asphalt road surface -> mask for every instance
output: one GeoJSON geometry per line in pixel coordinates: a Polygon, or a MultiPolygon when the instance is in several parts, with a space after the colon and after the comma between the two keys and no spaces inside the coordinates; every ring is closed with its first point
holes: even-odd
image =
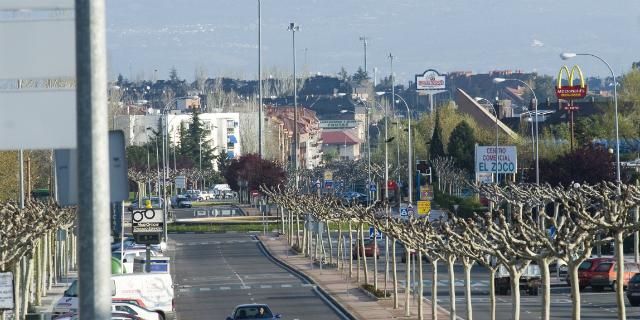
{"type": "Polygon", "coordinates": [[[261,252],[255,240],[249,234],[171,234],[169,244],[172,266],[172,272],[175,284],[177,320],[206,319],[225,319],[236,305],[247,303],[264,303],[269,305],[273,312],[281,314],[284,319],[340,319],[333,311],[314,291],[313,287],[275,264],[261,252]]]}

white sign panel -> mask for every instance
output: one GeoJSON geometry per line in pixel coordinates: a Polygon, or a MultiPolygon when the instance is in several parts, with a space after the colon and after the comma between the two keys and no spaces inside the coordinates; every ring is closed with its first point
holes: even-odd
{"type": "Polygon", "coordinates": [[[184,176],[176,176],[175,181],[175,187],[181,189],[187,188],[186,187],[186,177],[184,176]]]}
{"type": "Polygon", "coordinates": [[[0,150],[65,148],[70,149],[76,147],[75,46],[75,23],[73,3],[66,0],[23,1],[9,0],[2,3],[0,10],[12,10],[16,14],[0,14],[0,41],[3,45],[0,55],[0,136],[0,150]]]}
{"type": "Polygon", "coordinates": [[[444,75],[440,75],[437,71],[433,70],[427,70],[424,74],[420,75],[416,75],[416,86],[417,90],[445,90],[446,86],[446,78],[444,75]]]}
{"type": "Polygon", "coordinates": [[[507,174],[505,173],[513,174],[517,172],[517,151],[515,146],[500,146],[497,148],[494,146],[477,146],[475,154],[475,167],[476,173],[495,173],[497,165],[497,173],[507,174]],[[497,162],[495,161],[497,156],[497,162]]]}
{"type": "Polygon", "coordinates": [[[134,210],[132,214],[132,231],[134,234],[141,233],[163,233],[163,224],[164,218],[162,209],[140,209],[138,210],[134,210]]]}
{"type": "Polygon", "coordinates": [[[13,277],[13,273],[9,272],[0,273],[0,310],[7,309],[14,309],[14,298],[13,277]]]}

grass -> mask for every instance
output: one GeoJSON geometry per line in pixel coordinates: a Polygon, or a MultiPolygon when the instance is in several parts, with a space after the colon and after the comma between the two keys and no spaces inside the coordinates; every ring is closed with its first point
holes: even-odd
{"type": "Polygon", "coordinates": [[[365,290],[369,292],[378,298],[388,298],[391,296],[389,292],[385,292],[382,290],[378,289],[376,290],[374,286],[370,284],[364,284],[360,286],[365,290]]]}
{"type": "MultiPolygon", "coordinates": [[[[168,232],[208,232],[221,233],[231,231],[238,232],[261,231],[263,230],[263,225],[259,223],[250,223],[248,224],[169,224],[167,228],[168,228],[168,232]]],[[[269,230],[273,229],[273,225],[269,230]]]]}

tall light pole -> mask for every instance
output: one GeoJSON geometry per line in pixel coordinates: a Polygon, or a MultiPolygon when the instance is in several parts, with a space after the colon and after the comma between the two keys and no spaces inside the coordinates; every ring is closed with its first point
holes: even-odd
{"type": "Polygon", "coordinates": [[[409,199],[409,204],[412,204],[413,196],[412,198],[413,192],[412,166],[413,163],[412,158],[413,154],[412,153],[412,138],[411,115],[410,110],[406,101],[406,100],[399,95],[394,95],[403,102],[405,106],[407,111],[408,121],[408,163],[407,161],[408,167],[408,177],[409,199]]]}
{"type": "MultiPolygon", "coordinates": [[[[480,97],[476,97],[475,100],[479,102],[483,101],[487,102],[494,114],[495,118],[496,141],[496,149],[495,168],[496,184],[498,184],[498,176],[499,172],[498,167],[498,156],[499,140],[499,136],[498,115],[497,111],[498,112],[497,108],[494,108],[492,102],[489,100],[485,98],[480,97]]],[[[496,99],[497,101],[497,96],[496,99]]]]}
{"type": "Polygon", "coordinates": [[[509,78],[511,79],[499,78],[494,78],[493,81],[496,84],[501,83],[507,81],[513,81],[521,83],[531,91],[533,95],[534,99],[535,128],[535,158],[536,180],[536,184],[538,185],[540,184],[539,165],[539,123],[538,104],[538,100],[534,91],[529,84],[519,79],[509,78]]]}
{"type": "MultiPolygon", "coordinates": [[[[160,193],[160,175],[159,162],[160,162],[158,146],[157,139],[157,135],[155,139],[153,139],[155,144],[156,150],[156,157],[157,171],[157,175],[156,192],[158,196],[159,200],[161,198],[160,193]]],[[[153,134],[153,128],[149,127],[146,128],[147,131],[151,131],[153,134]]]]}
{"type": "Polygon", "coordinates": [[[293,80],[294,88],[293,92],[294,100],[294,141],[292,150],[293,154],[292,159],[294,163],[295,181],[296,190],[298,186],[298,127],[297,92],[296,64],[296,54],[295,37],[295,33],[300,30],[300,27],[293,22],[291,22],[287,30],[292,32],[292,43],[293,65],[293,80]]]}
{"type": "Polygon", "coordinates": [[[262,72],[262,64],[261,31],[261,0],[258,0],[258,59],[259,95],[258,120],[258,142],[259,156],[264,159],[263,142],[263,95],[262,72]]]}
{"type": "Polygon", "coordinates": [[[577,56],[589,56],[595,58],[599,60],[605,64],[609,70],[613,78],[614,94],[615,129],[616,143],[616,181],[619,187],[621,183],[620,151],[619,153],[620,146],[619,137],[619,122],[618,109],[617,86],[617,81],[616,75],[611,67],[609,63],[599,56],[594,54],[588,53],[563,53],[559,56],[564,60],[568,60],[577,56]]]}
{"type": "Polygon", "coordinates": [[[363,36],[359,37],[359,40],[363,42],[364,50],[364,71],[366,75],[367,69],[367,51],[368,39],[366,36],[363,36]]]}

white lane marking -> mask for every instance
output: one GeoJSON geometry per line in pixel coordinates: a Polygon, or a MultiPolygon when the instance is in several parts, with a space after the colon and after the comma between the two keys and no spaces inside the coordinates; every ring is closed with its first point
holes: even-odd
{"type": "Polygon", "coordinates": [[[191,290],[187,289],[179,289],[179,292],[188,292],[191,290]]]}
{"type": "Polygon", "coordinates": [[[293,286],[289,284],[282,284],[281,287],[286,288],[290,288],[293,286]]]}
{"type": "Polygon", "coordinates": [[[218,288],[221,290],[229,290],[232,288],[228,287],[226,287],[222,286],[218,288]]]}
{"type": "Polygon", "coordinates": [[[200,288],[200,291],[211,291],[211,288],[200,288]]]}
{"type": "Polygon", "coordinates": [[[260,285],[260,288],[264,289],[268,289],[273,287],[270,285],[260,285]]]}

